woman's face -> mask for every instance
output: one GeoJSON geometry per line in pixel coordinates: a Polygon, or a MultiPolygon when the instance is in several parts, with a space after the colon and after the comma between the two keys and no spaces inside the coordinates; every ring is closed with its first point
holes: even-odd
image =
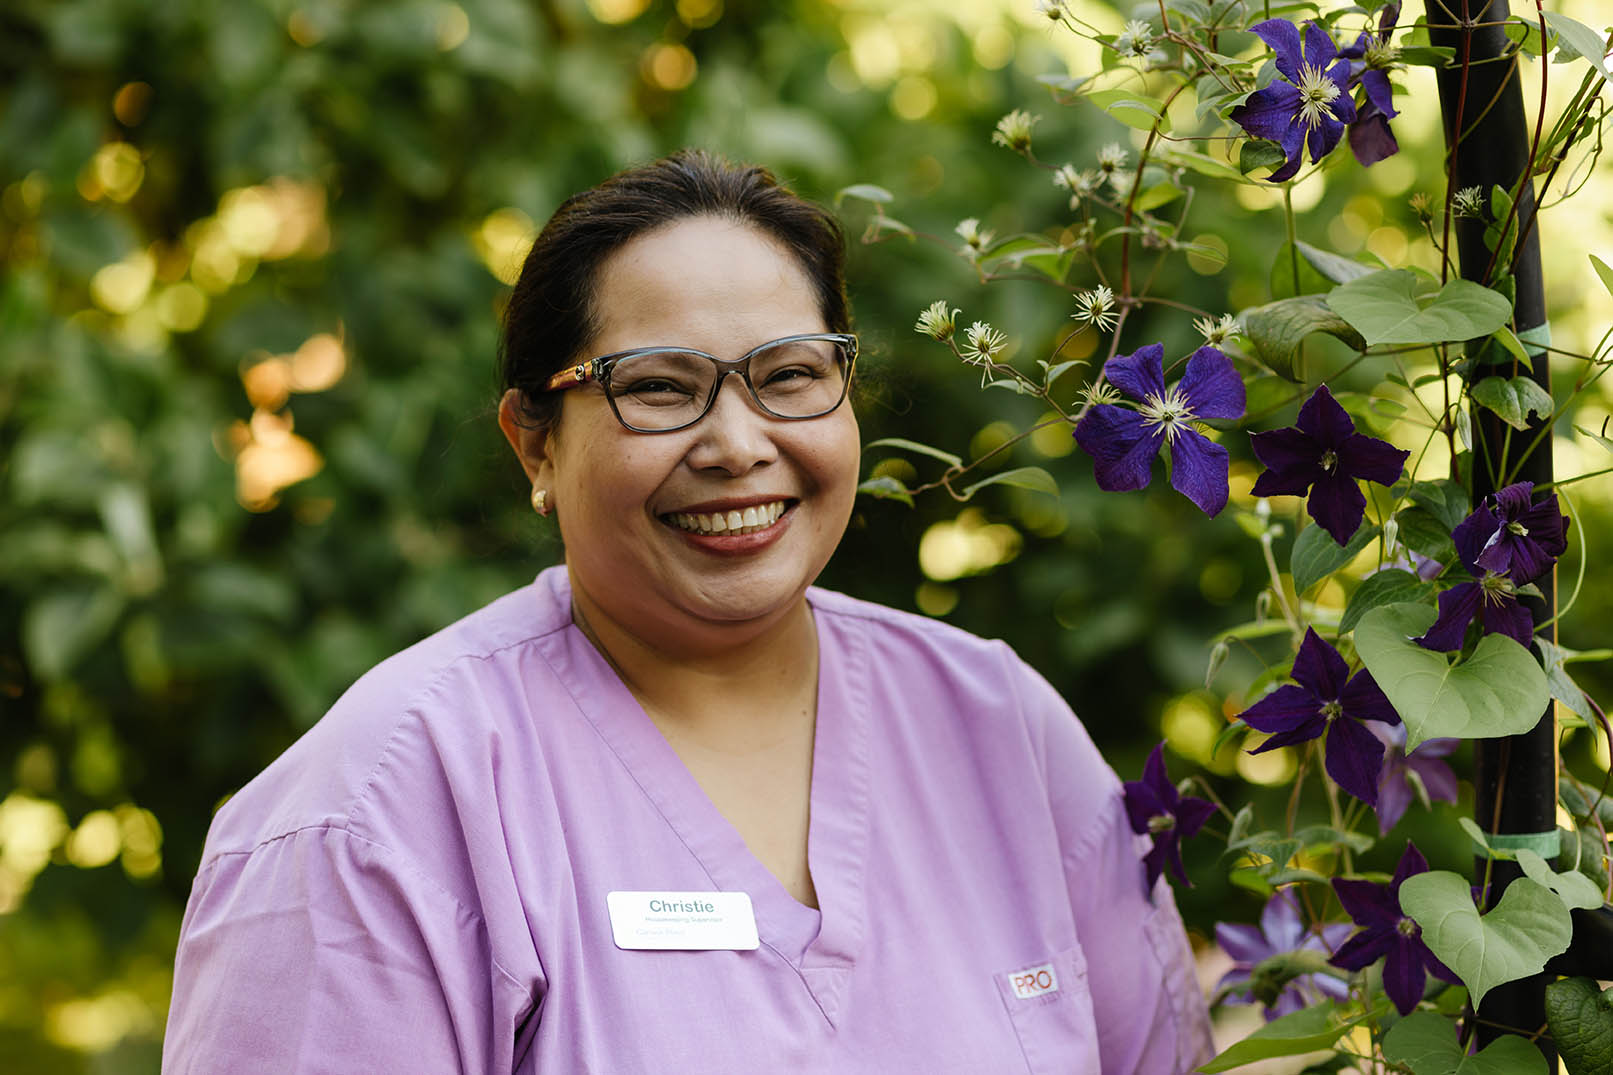
{"type": "MultiPolygon", "coordinates": [[[[589,618],[602,615],[634,636],[696,644],[699,637],[722,638],[727,628],[764,629],[798,606],[805,590],[824,567],[848,524],[859,470],[859,432],[850,403],[816,419],[785,422],[760,411],[738,376],[725,378],[710,411],[689,429],[657,434],[632,433],[619,423],[597,383],[566,390],[558,421],[546,435],[529,435],[516,447],[538,487],[547,489],[561,528],[576,596],[589,618]],[[699,533],[695,516],[739,512],[750,533],[699,533]],[[760,513],[757,523],[744,516],[748,508],[760,513]]],[[[728,219],[698,215],[632,239],[602,264],[594,298],[600,329],[583,358],[641,347],[677,345],[736,360],[758,345],[784,336],[826,331],[812,284],[795,258],[761,231],[728,219]]]]}

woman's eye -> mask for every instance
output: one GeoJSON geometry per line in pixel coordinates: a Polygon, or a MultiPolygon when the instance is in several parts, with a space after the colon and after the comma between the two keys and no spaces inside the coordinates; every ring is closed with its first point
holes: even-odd
{"type": "Polygon", "coordinates": [[[689,387],[668,379],[645,378],[617,387],[618,395],[627,395],[644,402],[680,401],[689,397],[693,393],[689,387]]]}
{"type": "Polygon", "coordinates": [[[783,368],[769,373],[765,382],[768,385],[784,386],[794,382],[802,382],[814,380],[819,376],[818,372],[806,366],[797,365],[783,368]]]}

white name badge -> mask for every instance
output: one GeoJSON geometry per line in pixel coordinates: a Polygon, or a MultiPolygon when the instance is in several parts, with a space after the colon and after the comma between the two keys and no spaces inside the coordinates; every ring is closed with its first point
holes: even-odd
{"type": "Polygon", "coordinates": [[[760,946],[751,898],[744,892],[709,892],[613,891],[606,894],[615,945],[623,950],[753,950],[760,946]]]}

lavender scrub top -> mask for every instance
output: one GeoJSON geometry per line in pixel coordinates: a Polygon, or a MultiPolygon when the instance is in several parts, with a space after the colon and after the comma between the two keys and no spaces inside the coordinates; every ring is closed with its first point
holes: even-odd
{"type": "Polygon", "coordinates": [[[821,911],[799,904],[747,849],[605,661],[571,621],[568,575],[558,568],[381,664],[352,687],[320,722],[217,812],[184,918],[163,1058],[164,1072],[225,1073],[834,1073],[1178,1075],[1210,1056],[1208,1022],[1182,925],[1164,880],[1149,894],[1117,780],[1059,695],[1005,646],[930,620],[813,588],[808,594],[821,649],[808,860],[821,911]],[[761,943],[752,951],[625,951],[614,944],[607,892],[747,892],[761,943]]]}

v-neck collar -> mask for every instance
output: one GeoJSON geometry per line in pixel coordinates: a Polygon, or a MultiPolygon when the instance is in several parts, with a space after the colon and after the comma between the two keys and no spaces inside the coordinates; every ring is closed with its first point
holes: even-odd
{"type": "MultiPolygon", "coordinates": [[[[760,940],[796,969],[830,1024],[835,1023],[850,971],[863,944],[866,916],[864,877],[868,840],[870,767],[867,698],[867,650],[858,636],[862,622],[828,614],[808,591],[819,648],[817,707],[809,799],[808,863],[820,908],[800,904],[752,853],[737,830],[714,805],[680,757],[601,654],[574,623],[548,636],[551,663],[589,720],[675,834],[700,864],[717,891],[744,891],[752,897],[760,940]]],[[[551,593],[569,606],[569,588],[563,576],[551,593]]]]}

